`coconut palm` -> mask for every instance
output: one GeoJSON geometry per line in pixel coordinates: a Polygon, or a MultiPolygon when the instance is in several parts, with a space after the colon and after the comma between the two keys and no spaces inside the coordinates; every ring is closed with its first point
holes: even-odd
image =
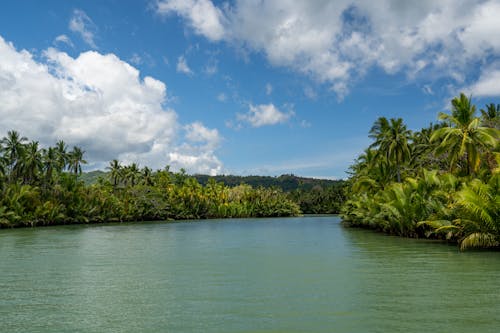
{"type": "Polygon", "coordinates": [[[440,141],[437,151],[439,153],[444,153],[448,154],[449,162],[449,167],[451,171],[455,170],[460,159],[464,158],[466,162],[466,174],[471,174],[476,173],[479,168],[481,162],[480,155],[480,150],[489,150],[495,147],[498,143],[499,131],[495,129],[481,126],[480,118],[475,117],[476,108],[471,103],[470,98],[461,93],[459,97],[452,99],[452,109],[451,114],[439,113],[439,119],[445,121],[447,126],[436,130],[431,137],[431,142],[440,141]]]}
{"type": "Polygon", "coordinates": [[[33,184],[36,179],[43,168],[42,151],[39,147],[39,141],[32,141],[26,145],[24,157],[21,163],[21,167],[23,176],[23,182],[27,184],[33,184]]]}
{"type": "Polygon", "coordinates": [[[124,175],[126,180],[131,182],[129,183],[132,187],[136,185],[141,174],[139,167],[136,163],[132,163],[131,165],[125,167],[124,170],[124,175]]]}
{"type": "Polygon", "coordinates": [[[51,184],[53,179],[53,174],[54,170],[57,170],[58,163],[58,159],[57,152],[56,148],[50,147],[47,149],[43,150],[43,159],[42,157],[43,163],[43,170],[45,174],[45,184],[46,186],[51,184]]]}
{"type": "Polygon", "coordinates": [[[120,163],[117,159],[113,159],[109,164],[109,166],[105,168],[110,171],[110,176],[113,182],[113,186],[116,187],[118,183],[121,176],[121,171],[122,167],[120,163]]]}
{"type": "Polygon", "coordinates": [[[383,157],[396,168],[397,182],[401,182],[401,165],[410,159],[410,155],[409,140],[411,135],[411,131],[409,131],[401,118],[393,119],[392,117],[388,123],[384,118],[379,118],[370,132],[370,133],[374,133],[375,141],[373,145],[378,147],[378,155],[383,157]]]}
{"type": "Polygon", "coordinates": [[[69,155],[67,152],[67,147],[66,143],[62,140],[59,140],[56,144],[55,146],[57,154],[58,162],[57,168],[59,172],[65,169],[66,168],[69,161],[69,155]]]}
{"type": "Polygon", "coordinates": [[[18,175],[20,167],[19,161],[21,158],[24,151],[24,144],[28,139],[25,137],[20,135],[17,131],[12,130],[7,132],[7,136],[0,140],[0,147],[6,159],[7,164],[7,168],[9,175],[9,181],[13,181],[18,175]]]}
{"type": "Polygon", "coordinates": [[[83,159],[83,154],[84,156],[85,151],[81,150],[81,148],[74,146],[71,152],[69,152],[69,158],[68,162],[69,166],[69,170],[76,176],[78,176],[82,171],[82,164],[86,164],[88,162],[87,161],[83,159]]]}
{"type": "Polygon", "coordinates": [[[457,203],[461,208],[461,217],[457,220],[457,224],[463,227],[464,237],[460,242],[461,249],[465,249],[477,247],[495,247],[500,245],[500,176],[497,175],[492,177],[489,183],[484,183],[477,179],[475,179],[464,187],[458,194],[457,203]]]}
{"type": "Polygon", "coordinates": [[[500,129],[500,104],[495,105],[494,103],[489,103],[491,104],[486,105],[486,109],[482,109],[480,110],[482,118],[482,122],[483,126],[488,127],[497,128],[495,129],[500,129]]]}

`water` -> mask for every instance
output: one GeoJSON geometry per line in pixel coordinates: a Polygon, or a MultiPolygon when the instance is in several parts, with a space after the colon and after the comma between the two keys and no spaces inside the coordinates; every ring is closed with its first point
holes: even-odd
{"type": "Polygon", "coordinates": [[[299,218],[245,220],[220,220],[178,223],[145,223],[118,225],[68,226],[30,229],[0,230],[0,332],[334,332],[498,332],[500,325],[500,252],[459,252],[456,247],[431,242],[390,237],[364,230],[342,228],[337,217],[305,217],[299,218]]]}

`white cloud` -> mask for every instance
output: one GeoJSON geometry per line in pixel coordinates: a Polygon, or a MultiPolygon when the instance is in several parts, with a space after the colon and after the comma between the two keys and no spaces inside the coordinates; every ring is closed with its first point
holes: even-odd
{"type": "Polygon", "coordinates": [[[246,52],[262,52],[272,65],[291,68],[329,86],[341,98],[347,94],[354,83],[372,68],[377,67],[390,74],[405,73],[411,81],[429,73],[433,78],[450,78],[459,84],[472,78],[479,62],[482,67],[490,56],[500,58],[500,2],[496,0],[483,1],[469,0],[439,0],[405,1],[383,0],[374,1],[360,0],[313,1],[255,1],[237,0],[216,6],[209,0],[197,1],[193,0],[181,1],[158,0],[157,11],[162,14],[175,13],[186,19],[195,32],[213,41],[223,40],[241,48],[246,52]],[[199,19],[200,8],[206,8],[206,19],[199,19]]]}
{"type": "Polygon", "coordinates": [[[125,163],[135,162],[155,168],[163,168],[167,163],[175,167],[184,167],[190,172],[218,172],[223,166],[214,154],[220,139],[216,130],[207,129],[199,122],[185,127],[178,123],[176,113],[171,109],[163,107],[166,100],[166,87],[164,83],[148,76],[142,78],[138,70],[112,54],[103,54],[93,51],[83,52],[76,58],[52,48],[44,51],[44,61],[36,61],[28,50],[17,51],[12,44],[6,42],[0,36],[0,133],[0,137],[13,129],[34,140],[38,140],[45,146],[54,144],[59,138],[71,145],[81,146],[86,152],[86,158],[95,167],[102,167],[110,160],[116,158],[125,163]],[[190,156],[186,165],[180,156],[190,156]]]}
{"type": "Polygon", "coordinates": [[[241,121],[249,123],[252,127],[259,127],[269,125],[273,125],[286,122],[289,118],[293,116],[293,112],[291,111],[287,113],[282,112],[272,104],[249,105],[249,111],[244,114],[237,114],[237,119],[241,121]]]}
{"type": "Polygon", "coordinates": [[[182,167],[188,170],[197,170],[194,172],[212,175],[220,174],[222,171],[222,164],[215,155],[215,149],[220,145],[221,138],[217,129],[212,129],[206,128],[201,122],[195,122],[184,126],[186,142],[169,153],[169,160],[173,168],[179,169],[182,167]]]}
{"type": "Polygon", "coordinates": [[[97,48],[95,41],[95,32],[97,31],[97,27],[87,14],[83,10],[75,9],[69,23],[69,29],[74,32],[78,33],[85,42],[86,43],[93,48],[97,48]]]}
{"type": "Polygon", "coordinates": [[[176,13],[184,17],[195,30],[197,33],[205,35],[208,38],[212,40],[219,40],[223,38],[224,34],[224,28],[221,22],[223,18],[222,12],[209,0],[157,0],[156,5],[156,9],[158,13],[165,15],[172,13],[176,13]]]}
{"type": "Polygon", "coordinates": [[[201,143],[207,147],[211,149],[215,149],[219,144],[221,139],[219,133],[217,129],[210,129],[205,127],[202,123],[198,122],[193,123],[185,126],[186,136],[185,134],[187,140],[193,143],[199,144],[201,143]]]}
{"type": "Polygon", "coordinates": [[[483,72],[476,83],[465,90],[469,92],[474,96],[481,97],[496,97],[500,96],[500,69],[488,69],[483,72]]]}
{"type": "Polygon", "coordinates": [[[74,46],[71,40],[67,35],[63,34],[62,34],[58,36],[54,39],[54,44],[56,44],[61,43],[66,44],[72,47],[74,46]]]}
{"type": "Polygon", "coordinates": [[[267,83],[265,87],[266,95],[271,95],[273,91],[273,86],[269,83],[267,83]]]}
{"type": "Polygon", "coordinates": [[[179,56],[178,58],[177,67],[176,65],[177,72],[182,73],[189,75],[193,75],[194,74],[193,72],[188,65],[186,60],[184,56],[179,56]]]}

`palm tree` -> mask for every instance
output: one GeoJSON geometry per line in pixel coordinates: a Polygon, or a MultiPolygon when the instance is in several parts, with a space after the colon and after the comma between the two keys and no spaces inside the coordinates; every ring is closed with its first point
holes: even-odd
{"type": "Polygon", "coordinates": [[[24,183],[29,184],[33,184],[37,177],[39,173],[43,168],[42,151],[39,147],[39,141],[32,141],[26,145],[25,153],[22,162],[22,171],[24,183]]]}
{"type": "Polygon", "coordinates": [[[9,174],[9,180],[11,181],[16,178],[20,168],[19,161],[21,159],[24,149],[24,142],[28,140],[25,136],[21,137],[17,131],[12,130],[7,132],[7,136],[0,141],[1,149],[5,156],[7,160],[7,167],[9,174]]]}
{"type": "Polygon", "coordinates": [[[117,159],[113,159],[109,164],[109,166],[105,168],[109,170],[110,170],[110,175],[113,181],[113,187],[117,188],[116,187],[121,176],[121,171],[122,167],[117,159]]]}
{"type": "Polygon", "coordinates": [[[53,176],[53,172],[56,168],[57,170],[58,163],[58,159],[57,152],[56,148],[51,147],[47,148],[49,149],[43,150],[43,169],[45,173],[45,184],[46,186],[52,183],[53,176]]]}
{"type": "Polygon", "coordinates": [[[500,104],[495,105],[494,103],[489,103],[491,104],[486,105],[486,110],[482,109],[480,110],[482,117],[482,122],[483,126],[488,127],[497,128],[495,129],[500,129],[500,104]]]}
{"type": "Polygon", "coordinates": [[[500,212],[499,208],[500,198],[500,176],[495,174],[487,184],[475,179],[470,183],[465,185],[463,189],[458,194],[457,202],[461,209],[461,217],[457,222],[463,229],[465,236],[460,242],[461,249],[477,247],[492,247],[500,245],[500,212]]]}
{"type": "Polygon", "coordinates": [[[146,167],[143,168],[141,172],[142,174],[142,183],[149,186],[153,185],[154,181],[153,180],[152,169],[146,166],[146,167]]]}
{"type": "Polygon", "coordinates": [[[383,157],[396,168],[397,182],[401,182],[401,165],[410,159],[410,150],[408,142],[411,136],[411,131],[409,131],[401,118],[396,119],[391,118],[389,123],[384,117],[379,118],[370,132],[375,139],[375,141],[373,145],[378,147],[378,151],[377,154],[383,157]]]}
{"type": "Polygon", "coordinates": [[[447,153],[449,158],[450,170],[453,171],[461,158],[466,158],[466,174],[474,174],[479,168],[481,161],[479,154],[481,148],[487,151],[498,144],[498,130],[491,128],[480,126],[480,119],[475,116],[476,107],[471,104],[471,99],[461,93],[459,97],[452,99],[452,110],[451,114],[439,113],[439,119],[445,121],[448,126],[436,130],[431,137],[432,142],[439,140],[440,144],[437,149],[438,153],[447,153]]]}
{"type": "Polygon", "coordinates": [[[140,170],[137,164],[136,163],[132,163],[130,166],[126,166],[124,169],[125,173],[125,177],[130,183],[132,187],[136,185],[134,184],[137,184],[137,180],[139,179],[141,172],[140,174],[140,170]]]}
{"type": "Polygon", "coordinates": [[[60,172],[65,169],[69,161],[69,155],[67,152],[67,147],[66,143],[62,140],[59,140],[56,144],[55,148],[56,148],[57,155],[58,159],[58,164],[57,168],[59,172],[60,172]]]}
{"type": "Polygon", "coordinates": [[[85,151],[81,150],[81,148],[74,146],[72,151],[69,154],[69,162],[68,160],[69,168],[70,172],[73,172],[75,176],[78,176],[82,171],[82,164],[86,164],[88,162],[87,161],[83,159],[83,154],[84,156],[85,151]]]}

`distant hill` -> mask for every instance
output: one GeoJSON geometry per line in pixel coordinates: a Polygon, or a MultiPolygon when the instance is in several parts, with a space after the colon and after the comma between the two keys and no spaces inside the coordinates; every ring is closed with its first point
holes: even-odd
{"type": "Polygon", "coordinates": [[[281,188],[283,191],[288,192],[300,189],[308,191],[318,187],[325,188],[333,186],[340,186],[345,182],[342,180],[337,180],[321,179],[301,177],[289,174],[276,177],[268,176],[245,176],[223,175],[214,176],[202,175],[194,175],[200,184],[205,185],[211,177],[218,182],[221,182],[230,187],[236,186],[242,184],[247,184],[253,187],[257,187],[261,186],[266,188],[273,187],[281,188]]]}
{"type": "Polygon", "coordinates": [[[89,185],[97,183],[99,177],[101,177],[106,178],[108,173],[100,170],[96,170],[96,171],[87,172],[83,172],[79,177],[79,179],[85,182],[85,184],[89,185]]]}

